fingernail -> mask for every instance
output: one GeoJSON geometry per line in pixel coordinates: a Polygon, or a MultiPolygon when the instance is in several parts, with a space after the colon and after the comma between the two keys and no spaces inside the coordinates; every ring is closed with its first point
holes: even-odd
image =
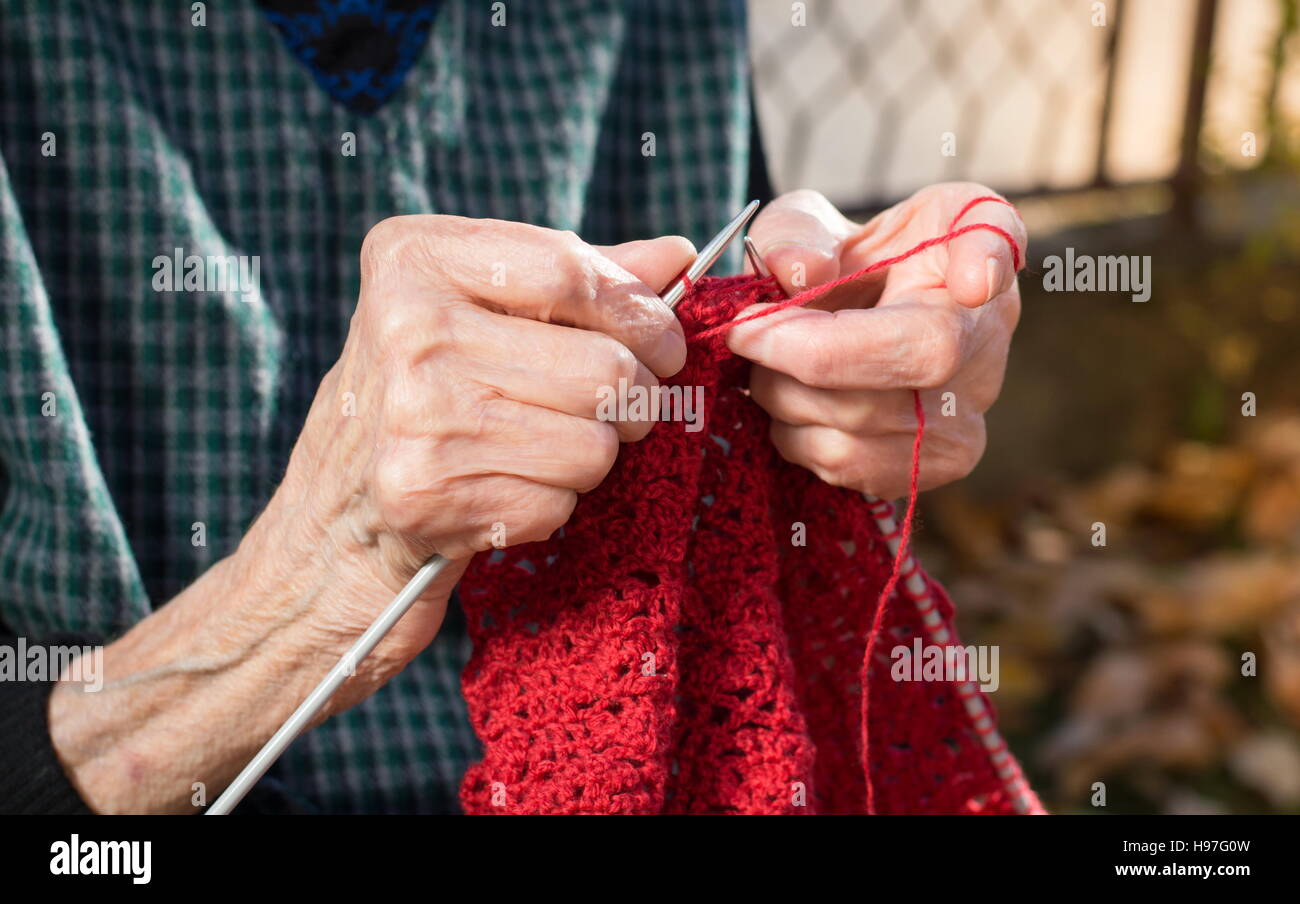
{"type": "Polygon", "coordinates": [[[793,249],[801,251],[808,251],[821,257],[830,258],[835,258],[835,249],[833,245],[802,240],[781,240],[772,243],[760,250],[760,255],[765,261],[769,258],[775,256],[784,249],[793,249]]]}
{"type": "Polygon", "coordinates": [[[989,257],[986,262],[987,284],[987,299],[991,300],[997,293],[1000,287],[997,280],[999,267],[997,257],[989,257]]]}
{"type": "Polygon", "coordinates": [[[830,265],[837,259],[834,249],[803,240],[781,240],[768,245],[760,253],[767,267],[793,290],[802,290],[810,284],[816,284],[834,277],[834,271],[830,265]]]}

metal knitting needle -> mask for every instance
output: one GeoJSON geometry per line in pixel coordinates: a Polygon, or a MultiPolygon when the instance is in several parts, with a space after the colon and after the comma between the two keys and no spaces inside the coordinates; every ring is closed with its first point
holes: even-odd
{"type": "Polygon", "coordinates": [[[761,203],[757,200],[753,200],[698,253],[695,260],[687,269],[683,275],[675,279],[671,285],[660,297],[671,310],[683,299],[693,283],[706,273],[750,220],[761,203]]]}
{"type": "MultiPolygon", "coordinates": [[[[228,815],[264,775],[296,738],[314,721],[330,698],[422,595],[450,562],[436,553],[415,574],[407,584],[245,767],[212,805],[206,810],[206,815],[228,815]]],[[[759,202],[754,200],[706,245],[683,275],[677,278],[661,298],[672,309],[680,302],[692,284],[705,274],[758,209],[759,202]]]]}
{"type": "Polygon", "coordinates": [[[278,759],[298,735],[310,725],[330,698],[365,658],[420,597],[432,582],[450,561],[435,553],[416,573],[409,582],[246,766],[215,802],[206,810],[206,815],[228,815],[278,759]]]}
{"type": "Polygon", "coordinates": [[[749,235],[745,235],[743,242],[747,257],[750,263],[755,275],[765,279],[771,275],[769,271],[757,249],[756,244],[749,235]]]}

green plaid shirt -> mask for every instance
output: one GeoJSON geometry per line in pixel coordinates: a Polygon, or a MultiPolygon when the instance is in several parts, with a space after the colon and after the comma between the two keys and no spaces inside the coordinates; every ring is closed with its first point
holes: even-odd
{"type": "MultiPolygon", "coordinates": [[[[0,625],[33,638],[58,630],[116,637],[229,553],[278,483],[318,382],[341,349],[358,289],[358,249],[368,228],[387,215],[438,212],[508,219],[571,230],[601,244],[673,232],[703,242],[739,209],[745,192],[749,139],[744,10],[741,0],[518,0],[506,4],[506,25],[496,26],[488,0],[449,0],[440,12],[428,45],[398,93],[372,117],[353,115],[331,101],[250,0],[209,2],[204,25],[195,25],[189,1],[0,0],[0,625]],[[261,276],[254,290],[157,291],[154,260],[181,249],[185,255],[257,255],[261,276]]],[[[455,809],[458,778],[477,750],[458,688],[468,644],[455,624],[373,699],[300,738],[271,775],[297,806],[336,812],[435,812],[455,809]]]]}

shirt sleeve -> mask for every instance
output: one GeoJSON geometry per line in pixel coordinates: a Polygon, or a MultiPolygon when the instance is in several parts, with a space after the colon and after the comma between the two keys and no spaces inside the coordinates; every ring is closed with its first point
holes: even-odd
{"type": "MultiPolygon", "coordinates": [[[[0,681],[0,815],[87,815],[91,812],[64,771],[51,740],[48,719],[48,701],[57,676],[49,681],[10,680],[0,681]]],[[[42,639],[42,645],[93,646],[93,638],[61,635],[42,639]]],[[[0,633],[0,647],[17,648],[17,639],[14,635],[0,633]]]]}
{"type": "MultiPolygon", "coordinates": [[[[147,601],[126,537],[99,471],[90,432],[82,416],[42,278],[4,154],[0,152],[0,508],[6,516],[0,538],[0,646],[16,651],[20,635],[28,646],[94,646],[115,630],[98,622],[130,623],[129,615],[147,615],[147,601]],[[118,599],[118,618],[93,621],[84,617],[86,599],[98,600],[118,599]],[[53,392],[59,401],[58,418],[42,415],[42,393],[53,392]],[[24,489],[30,497],[22,518],[15,518],[10,495],[24,489]],[[74,582],[57,569],[79,569],[74,582]],[[75,585],[83,596],[75,597],[67,589],[75,585]]],[[[64,771],[50,736],[48,706],[56,677],[43,681],[0,680],[0,814],[88,814],[92,812],[64,771]]],[[[296,813],[304,810],[268,775],[241,806],[239,813],[296,813]]]]}

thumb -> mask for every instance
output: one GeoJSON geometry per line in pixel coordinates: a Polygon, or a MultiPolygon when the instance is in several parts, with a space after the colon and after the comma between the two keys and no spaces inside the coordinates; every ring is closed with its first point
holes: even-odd
{"type": "Polygon", "coordinates": [[[692,263],[697,251],[689,240],[681,236],[666,236],[647,240],[634,241],[610,246],[595,246],[597,251],[639,279],[657,293],[662,293],[669,283],[692,263]]]}
{"type": "Polygon", "coordinates": [[[798,190],[783,195],[767,206],[758,216],[749,233],[756,246],[760,256],[787,293],[795,294],[805,289],[831,281],[840,275],[840,256],[845,241],[857,226],[848,220],[818,191],[798,190]]]}

